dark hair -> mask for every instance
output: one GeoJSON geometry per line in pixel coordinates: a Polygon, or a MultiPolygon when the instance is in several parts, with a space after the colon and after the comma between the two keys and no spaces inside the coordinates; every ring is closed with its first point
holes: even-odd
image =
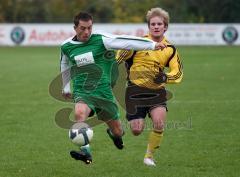
{"type": "Polygon", "coordinates": [[[85,21],[89,21],[89,20],[93,21],[93,19],[92,15],[86,12],[79,12],[74,18],[74,25],[77,26],[78,26],[79,22],[79,20],[85,21]]]}

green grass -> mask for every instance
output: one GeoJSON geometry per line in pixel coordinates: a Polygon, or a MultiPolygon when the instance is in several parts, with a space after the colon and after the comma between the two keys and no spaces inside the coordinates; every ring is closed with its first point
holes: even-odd
{"type": "MultiPolygon", "coordinates": [[[[68,154],[71,149],[76,147],[68,140],[68,131],[57,126],[54,121],[55,114],[59,109],[73,105],[60,102],[51,97],[48,92],[48,87],[51,81],[59,73],[59,49],[52,47],[45,48],[37,47],[20,47],[14,48],[0,47],[0,54],[0,111],[1,126],[0,131],[0,177],[68,177],[77,176],[120,177],[196,177],[240,177],[240,146],[239,129],[240,121],[239,117],[240,97],[240,80],[237,74],[240,69],[239,59],[240,55],[239,47],[178,47],[184,66],[184,78],[182,83],[178,85],[172,85],[168,87],[174,94],[174,98],[169,101],[168,121],[162,146],[155,156],[157,167],[151,168],[144,166],[142,162],[149,130],[145,131],[141,136],[135,137],[130,133],[128,125],[124,118],[124,112],[122,112],[122,119],[126,132],[124,137],[126,148],[122,151],[117,150],[105,133],[106,125],[100,125],[94,128],[94,138],[92,142],[92,148],[94,163],[88,166],[82,163],[72,160],[68,154]]],[[[120,87],[126,86],[120,81],[120,87]]]]}

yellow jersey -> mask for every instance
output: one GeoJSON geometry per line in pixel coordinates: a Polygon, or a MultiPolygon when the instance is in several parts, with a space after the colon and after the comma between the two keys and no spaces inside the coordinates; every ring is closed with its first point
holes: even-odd
{"type": "MultiPolygon", "coordinates": [[[[116,58],[118,62],[125,61],[126,66],[128,71],[128,80],[133,83],[139,86],[148,88],[153,89],[159,89],[165,86],[165,83],[161,84],[158,84],[154,82],[155,77],[159,72],[163,72],[166,67],[170,69],[164,72],[167,76],[167,83],[177,83],[181,82],[183,75],[183,69],[181,61],[178,53],[175,47],[169,43],[164,36],[162,42],[168,46],[162,50],[147,50],[141,51],[121,50],[117,51],[116,58]]],[[[149,35],[145,38],[152,39],[149,35]]]]}

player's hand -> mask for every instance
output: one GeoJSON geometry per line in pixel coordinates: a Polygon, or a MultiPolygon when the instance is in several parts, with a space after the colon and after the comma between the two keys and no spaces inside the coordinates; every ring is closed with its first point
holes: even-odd
{"type": "Polygon", "coordinates": [[[162,71],[160,72],[156,75],[154,79],[154,83],[159,84],[166,83],[167,81],[167,75],[163,72],[162,71]]]}
{"type": "Polygon", "coordinates": [[[162,50],[168,46],[160,42],[158,42],[157,44],[156,42],[155,49],[156,50],[160,50],[158,49],[162,50]]]}
{"type": "Polygon", "coordinates": [[[63,97],[66,99],[71,99],[72,98],[72,94],[69,92],[62,92],[63,97]]]}

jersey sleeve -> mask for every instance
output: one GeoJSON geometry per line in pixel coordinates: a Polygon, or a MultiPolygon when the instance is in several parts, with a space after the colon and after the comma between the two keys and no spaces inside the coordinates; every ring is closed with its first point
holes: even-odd
{"type": "Polygon", "coordinates": [[[62,88],[64,93],[69,93],[71,92],[70,83],[71,78],[70,73],[70,68],[69,61],[68,57],[64,54],[62,50],[61,49],[60,65],[60,69],[62,76],[62,84],[63,88],[62,88]]]}
{"type": "Polygon", "coordinates": [[[170,57],[167,66],[168,64],[169,70],[169,71],[170,72],[166,73],[167,77],[167,83],[180,83],[183,77],[183,70],[182,61],[181,63],[179,55],[177,51],[174,46],[171,51],[172,52],[169,52],[170,57]]]}
{"type": "Polygon", "coordinates": [[[137,37],[126,35],[114,35],[106,34],[102,36],[103,43],[106,49],[110,49],[115,50],[119,49],[134,50],[154,50],[155,48],[156,42],[153,41],[148,39],[137,37]]]}
{"type": "Polygon", "coordinates": [[[134,52],[134,50],[118,50],[116,54],[116,59],[118,64],[122,63],[122,62],[127,60],[131,58],[133,56],[134,52]]]}

